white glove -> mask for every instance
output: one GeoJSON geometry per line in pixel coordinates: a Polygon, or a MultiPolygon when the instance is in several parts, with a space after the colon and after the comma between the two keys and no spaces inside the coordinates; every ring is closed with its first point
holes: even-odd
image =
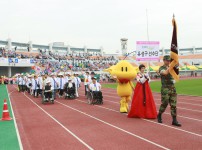
{"type": "Polygon", "coordinates": [[[141,84],[144,84],[147,79],[145,77],[141,77],[143,78],[139,78],[141,79],[139,80],[141,84]]]}

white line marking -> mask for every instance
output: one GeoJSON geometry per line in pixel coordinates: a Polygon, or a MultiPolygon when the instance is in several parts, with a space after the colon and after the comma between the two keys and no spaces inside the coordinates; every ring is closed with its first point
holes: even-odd
{"type": "MultiPolygon", "coordinates": [[[[202,113],[202,111],[198,110],[195,110],[181,107],[178,106],[177,108],[180,109],[188,110],[191,111],[198,112],[202,113]]],[[[118,100],[118,97],[114,96],[103,95],[105,96],[103,97],[108,97],[117,98],[118,100]]],[[[155,103],[159,105],[161,104],[155,103]]]]}
{"type": "Polygon", "coordinates": [[[7,94],[10,95],[17,90],[14,90],[9,93],[7,94]]]}
{"type": "MultiPolygon", "coordinates": [[[[201,137],[202,137],[202,135],[192,132],[177,128],[167,125],[163,124],[160,124],[156,122],[146,119],[140,118],[140,119],[150,122],[155,123],[155,124],[164,126],[174,129],[184,132],[194,135],[201,137]]],[[[93,106],[99,107],[112,111],[120,113],[119,111],[109,108],[102,106],[95,105],[93,106]]],[[[83,102],[81,100],[75,99],[78,101],[83,102]]],[[[68,107],[70,107],[69,105],[68,107]]]]}
{"type": "MultiPolygon", "coordinates": [[[[192,101],[197,101],[202,102],[202,96],[197,96],[183,95],[179,94],[177,95],[181,97],[178,99],[183,99],[183,96],[190,97],[183,100],[187,100],[192,101]]],[[[115,94],[116,92],[116,90],[113,91],[113,90],[110,92],[109,93],[110,90],[102,88],[105,89],[101,91],[103,91],[103,94],[115,94]],[[106,90],[108,91],[105,91],[106,90]]],[[[154,96],[155,93],[156,96],[160,96],[160,93],[158,93],[152,92],[154,96]]]]}
{"type": "Polygon", "coordinates": [[[151,141],[147,139],[132,133],[116,126],[102,120],[88,114],[77,109],[64,104],[58,101],[55,101],[58,103],[62,105],[78,112],[87,116],[103,123],[114,128],[126,133],[133,136],[138,138],[149,143],[161,148],[166,150],[170,150],[169,149],[163,146],[151,141]]]}
{"type": "MultiPolygon", "coordinates": [[[[18,127],[16,121],[15,115],[13,109],[10,97],[11,93],[9,94],[8,95],[8,96],[10,104],[11,109],[13,116],[14,124],[16,131],[17,136],[19,144],[20,150],[23,150],[23,146],[22,143],[19,132],[18,127]]],[[[6,89],[8,94],[8,89],[6,84],[6,89]]]]}
{"type": "MultiPolygon", "coordinates": [[[[178,115],[178,117],[184,118],[197,121],[201,122],[202,120],[194,118],[184,116],[178,115]]],[[[103,100],[111,103],[114,103],[118,105],[120,105],[120,103],[118,102],[116,102],[104,99],[106,100],[103,100]]],[[[164,112],[164,114],[170,115],[170,113],[168,113],[164,112]]],[[[83,94],[82,96],[84,96],[83,94]]],[[[130,104],[129,106],[131,106],[130,104]]]]}
{"type": "Polygon", "coordinates": [[[25,98],[26,97],[34,104],[46,114],[51,118],[63,128],[69,133],[73,136],[84,145],[89,149],[92,150],[94,149],[91,147],[81,139],[68,129],[61,123],[46,111],[42,108],[35,102],[24,93],[25,98]]]}
{"type": "MultiPolygon", "coordinates": [[[[186,104],[196,106],[202,106],[201,104],[196,104],[185,102],[180,102],[182,101],[178,98],[178,99],[177,103],[186,104]]],[[[114,97],[118,96],[117,95],[113,93],[107,93],[111,95],[110,97],[116,96],[114,97]]],[[[155,98],[155,96],[153,96],[155,100],[162,100],[159,98],[155,98]]],[[[194,99],[191,101],[201,101],[199,100],[194,100],[194,99]]],[[[103,94],[107,94],[106,92],[103,92],[103,94]]],[[[103,95],[105,96],[106,96],[106,95],[103,95]]],[[[108,96],[109,96],[108,94],[107,97],[108,96]]],[[[160,95],[159,94],[159,96],[160,96],[160,95]]],[[[189,100],[190,100],[190,99],[189,98],[189,100]]]]}
{"type": "MultiPolygon", "coordinates": [[[[202,120],[194,118],[184,116],[178,115],[177,116],[179,117],[188,119],[192,120],[199,121],[201,122],[202,120]]],[[[120,103],[112,101],[106,100],[105,101],[112,103],[116,103],[114,104],[120,105],[120,103]]],[[[168,113],[164,112],[164,114],[170,115],[170,113],[168,113]]],[[[130,104],[129,106],[131,106],[130,104]]],[[[159,105],[159,104],[158,103],[158,105],[159,105]]]]}

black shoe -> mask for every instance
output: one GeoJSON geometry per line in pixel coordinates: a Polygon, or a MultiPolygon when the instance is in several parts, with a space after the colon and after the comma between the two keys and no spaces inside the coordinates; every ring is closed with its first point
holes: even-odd
{"type": "Polygon", "coordinates": [[[177,121],[176,117],[173,117],[173,120],[172,125],[176,126],[181,127],[181,124],[177,121]]]}
{"type": "Polygon", "coordinates": [[[159,113],[157,116],[158,123],[162,123],[162,119],[161,115],[163,114],[159,113]]]}

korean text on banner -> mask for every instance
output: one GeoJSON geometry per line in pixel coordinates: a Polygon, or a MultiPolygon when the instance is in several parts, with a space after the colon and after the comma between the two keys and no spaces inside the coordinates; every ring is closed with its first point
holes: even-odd
{"type": "Polygon", "coordinates": [[[139,61],[159,61],[159,42],[157,41],[137,41],[136,44],[136,60],[139,61]]]}

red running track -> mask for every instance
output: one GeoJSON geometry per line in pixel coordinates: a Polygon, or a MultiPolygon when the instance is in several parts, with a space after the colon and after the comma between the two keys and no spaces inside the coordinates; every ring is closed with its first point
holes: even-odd
{"type": "MultiPolygon", "coordinates": [[[[179,96],[178,106],[182,109],[178,109],[178,120],[182,123],[182,127],[178,128],[171,125],[171,119],[168,108],[163,117],[164,124],[160,124],[156,123],[156,120],[151,120],[135,118],[127,118],[126,114],[119,114],[119,98],[116,94],[116,91],[112,89],[103,89],[104,104],[99,106],[95,105],[87,105],[82,86],[80,94],[81,92],[80,98],[73,100],[56,99],[55,104],[49,104],[43,105],[40,98],[34,98],[26,93],[21,93],[17,92],[15,87],[11,85],[7,85],[10,95],[11,102],[13,107],[23,147],[25,150],[56,149],[64,150],[69,149],[126,149],[137,150],[152,149],[185,149],[194,150],[201,149],[202,145],[202,105],[202,97],[179,96]],[[191,103],[192,105],[185,103],[191,103]]],[[[154,92],[154,97],[158,109],[160,102],[160,95],[154,92]]]]}

